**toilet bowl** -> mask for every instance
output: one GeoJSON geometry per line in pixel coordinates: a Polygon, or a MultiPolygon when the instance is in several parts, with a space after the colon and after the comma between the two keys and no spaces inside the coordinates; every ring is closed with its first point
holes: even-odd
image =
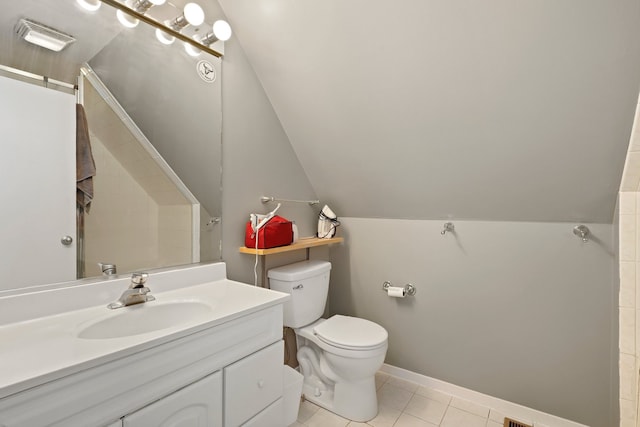
{"type": "Polygon", "coordinates": [[[268,274],[271,289],[291,294],[291,299],[284,305],[284,324],[294,329],[297,338],[298,350],[297,357],[303,377],[303,393],[306,399],[347,419],[362,422],[370,420],[377,415],[377,400],[375,384],[375,374],[384,361],[388,345],[388,334],[384,328],[371,321],[351,316],[335,315],[327,319],[320,318],[325,308],[329,279],[330,263],[322,261],[306,261],[270,270],[268,274]]]}

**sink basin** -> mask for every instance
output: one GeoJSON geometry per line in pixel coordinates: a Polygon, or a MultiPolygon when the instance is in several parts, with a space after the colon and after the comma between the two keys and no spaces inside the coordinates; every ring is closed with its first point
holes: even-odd
{"type": "Polygon", "coordinates": [[[114,310],[108,314],[108,316],[81,326],[77,336],[82,339],[108,339],[125,337],[147,333],[181,325],[205,318],[213,312],[211,306],[203,302],[191,301],[181,301],[164,303],[150,302],[138,304],[114,310]]]}

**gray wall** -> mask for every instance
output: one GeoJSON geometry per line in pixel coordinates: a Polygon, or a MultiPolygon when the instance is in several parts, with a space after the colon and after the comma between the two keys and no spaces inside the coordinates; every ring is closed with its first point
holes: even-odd
{"type": "Polygon", "coordinates": [[[197,59],[186,55],[181,42],[166,47],[156,41],[154,28],[141,24],[132,31],[123,32],[88,62],[132,119],[211,216],[221,216],[220,178],[221,154],[221,79],[217,78],[213,83],[205,83],[196,73],[196,63],[200,60],[208,60],[220,74],[221,60],[210,55],[203,54],[197,59]]]}
{"type": "Polygon", "coordinates": [[[457,218],[497,221],[582,221],[610,224],[632,124],[640,79],[640,3],[636,0],[545,0],[515,1],[355,0],[349,1],[219,0],[263,85],[317,194],[345,216],[418,219],[457,218]]]}
{"type": "MultiPolygon", "coordinates": [[[[583,245],[571,232],[572,223],[550,223],[456,221],[456,235],[440,236],[443,221],[385,220],[341,217],[340,233],[347,238],[344,245],[312,251],[312,258],[331,258],[334,266],[329,300],[332,312],[361,316],[382,324],[391,333],[387,363],[596,427],[615,425],[610,393],[617,370],[611,347],[617,345],[612,317],[614,261],[611,225],[588,224],[597,239],[583,245]],[[414,282],[419,289],[416,299],[395,300],[387,297],[380,289],[384,279],[399,284],[414,282]]],[[[230,278],[252,283],[254,258],[237,252],[243,244],[245,222],[250,212],[265,212],[274,206],[259,203],[260,195],[307,199],[316,195],[290,144],[289,139],[235,37],[226,43],[223,70],[223,255],[230,278]]],[[[313,235],[317,210],[306,205],[284,205],[280,214],[297,222],[302,235],[313,235]]],[[[269,258],[269,265],[278,265],[304,258],[299,254],[269,258]]]]}
{"type": "MultiPolygon", "coordinates": [[[[265,213],[276,207],[274,203],[263,205],[259,200],[262,195],[293,199],[314,199],[316,195],[307,178],[271,105],[236,39],[232,38],[225,45],[225,56],[223,62],[222,103],[223,115],[223,260],[227,262],[227,273],[229,278],[250,283],[254,281],[253,273],[254,257],[238,253],[239,247],[244,246],[244,226],[251,212],[265,213]]],[[[305,204],[284,204],[277,214],[296,222],[302,236],[313,235],[319,209],[305,204]]],[[[293,254],[293,261],[298,260],[301,254],[293,254]]],[[[289,258],[283,258],[282,263],[288,262],[289,258]]]]}
{"type": "Polygon", "coordinates": [[[387,328],[389,335],[387,363],[594,427],[614,426],[610,397],[612,382],[612,313],[614,253],[611,225],[588,224],[595,237],[585,244],[572,234],[572,223],[543,223],[455,221],[456,233],[441,236],[443,221],[394,220],[341,218],[345,244],[331,249],[333,267],[330,292],[331,312],[354,315],[375,321],[387,328]],[[391,299],[380,288],[386,279],[399,286],[411,281],[419,291],[415,298],[391,299]]]}

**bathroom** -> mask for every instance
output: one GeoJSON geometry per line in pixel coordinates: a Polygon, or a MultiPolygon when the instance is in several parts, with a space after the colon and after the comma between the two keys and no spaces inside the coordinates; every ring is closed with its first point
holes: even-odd
{"type": "MultiPolygon", "coordinates": [[[[248,213],[271,210],[260,203],[260,196],[273,195],[293,199],[320,199],[338,213],[345,244],[311,250],[311,256],[333,262],[328,311],[371,319],[389,330],[388,365],[594,427],[636,425],[635,291],[618,282],[618,258],[634,288],[636,253],[635,196],[639,166],[632,152],[627,161],[630,184],[620,187],[637,103],[640,58],[636,2],[469,2],[354,3],[349,5],[298,3],[220,0],[220,7],[234,30],[222,60],[222,174],[221,213],[222,255],[230,279],[253,284],[253,257],[239,253],[248,213]],[[414,298],[390,299],[381,289],[387,279],[395,285],[414,284],[418,291],[414,298]],[[585,223],[591,232],[587,243],[573,234],[574,226],[585,223]],[[619,378],[619,346],[632,373],[619,378]],[[445,222],[454,223],[455,231],[441,234],[445,222]]],[[[296,221],[301,236],[313,235],[318,209],[302,204],[283,204],[279,214],[296,221]]],[[[269,267],[300,261],[305,254],[269,256],[269,267]]]]}

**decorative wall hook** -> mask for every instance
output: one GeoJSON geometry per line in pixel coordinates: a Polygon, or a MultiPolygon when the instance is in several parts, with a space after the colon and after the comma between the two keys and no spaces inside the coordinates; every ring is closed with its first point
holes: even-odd
{"type": "Polygon", "coordinates": [[[573,234],[581,238],[584,243],[588,242],[589,240],[590,231],[588,227],[584,225],[578,225],[573,228],[573,234]]]}
{"type": "Polygon", "coordinates": [[[443,227],[443,230],[441,231],[441,235],[445,235],[448,232],[453,232],[455,231],[455,227],[453,223],[449,222],[446,222],[443,227]]]}

